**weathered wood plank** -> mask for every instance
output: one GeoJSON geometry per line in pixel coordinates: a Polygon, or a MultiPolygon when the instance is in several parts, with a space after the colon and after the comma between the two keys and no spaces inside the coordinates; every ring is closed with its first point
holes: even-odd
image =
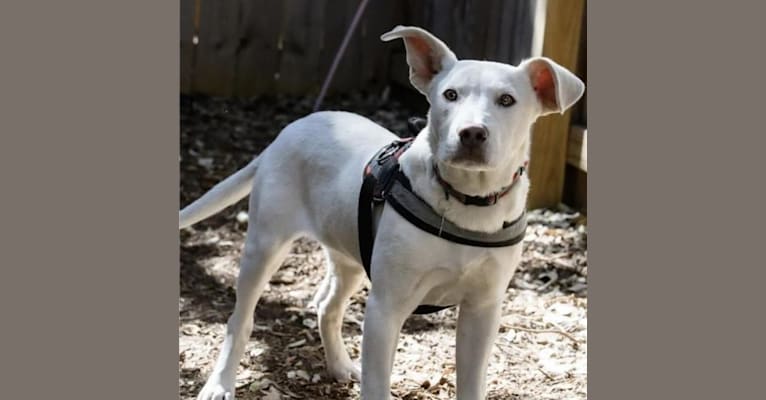
{"type": "Polygon", "coordinates": [[[239,46],[237,31],[239,8],[239,2],[212,0],[201,0],[199,28],[199,42],[197,46],[193,84],[193,91],[214,95],[227,96],[234,94],[234,87],[237,50],[239,46]]]}
{"type": "Polygon", "coordinates": [[[510,39],[510,46],[506,45],[502,46],[510,50],[506,56],[504,55],[503,61],[515,65],[521,62],[523,59],[528,58],[532,55],[532,49],[534,28],[535,6],[535,0],[525,0],[527,1],[505,2],[504,6],[509,9],[504,16],[509,22],[504,22],[503,27],[508,27],[508,32],[503,34],[510,39]]]}
{"type": "Polygon", "coordinates": [[[391,47],[391,55],[389,59],[389,78],[391,82],[403,87],[415,90],[412,86],[409,80],[409,68],[406,62],[406,55],[404,46],[402,43],[388,42],[383,45],[391,47]]]}
{"type": "Polygon", "coordinates": [[[567,153],[567,163],[587,173],[587,129],[583,126],[577,125],[573,125],[569,135],[567,153]]]}
{"type": "MultiPolygon", "coordinates": [[[[352,17],[354,11],[349,9],[354,7],[355,2],[347,0],[334,0],[326,2],[325,9],[325,18],[324,39],[321,50],[319,54],[319,68],[321,79],[324,80],[333,62],[335,56],[343,40],[344,36],[352,17]]],[[[328,91],[331,92],[336,91],[348,82],[341,76],[348,73],[348,68],[346,65],[348,59],[344,56],[337,68],[331,85],[328,91]]],[[[348,56],[348,48],[346,54],[348,56]]]]}
{"type": "MultiPolygon", "coordinates": [[[[460,18],[461,4],[465,1],[461,0],[431,0],[423,2],[423,27],[439,38],[454,51],[458,58],[469,58],[464,54],[464,49],[460,47],[457,37],[469,34],[457,35],[454,22],[460,18]]],[[[465,25],[461,25],[461,32],[462,30],[465,25]]]]}
{"type": "Polygon", "coordinates": [[[192,86],[193,64],[195,48],[195,44],[193,43],[195,32],[194,20],[195,16],[195,0],[180,0],[180,93],[190,93],[192,86]]]}
{"type": "Polygon", "coordinates": [[[276,92],[288,94],[304,94],[316,89],[319,72],[319,50],[322,44],[318,41],[322,38],[316,34],[315,24],[318,28],[322,25],[325,5],[325,1],[307,0],[284,0],[284,10],[282,36],[282,54],[279,67],[279,78],[276,83],[276,92]]]}
{"type": "Polygon", "coordinates": [[[280,34],[283,9],[281,2],[270,0],[240,0],[240,22],[238,30],[239,49],[237,59],[235,83],[235,95],[240,96],[250,96],[258,94],[275,94],[275,74],[278,73],[280,52],[278,45],[280,34]]]}
{"type": "Polygon", "coordinates": [[[533,0],[532,15],[532,20],[533,24],[532,31],[531,56],[536,57],[542,56],[543,52],[543,43],[545,35],[546,18],[547,10],[547,0],[533,0]]]}
{"type": "MultiPolygon", "coordinates": [[[[410,88],[415,91],[409,80],[409,70],[406,61],[405,47],[402,40],[392,42],[388,42],[384,44],[391,50],[388,67],[389,69],[389,78],[391,82],[405,88],[410,88]]],[[[402,19],[392,24],[393,26],[400,25],[413,25],[422,27],[428,30],[432,29],[430,17],[430,12],[432,0],[425,0],[421,1],[404,1],[402,8],[402,19]]]]}
{"type": "Polygon", "coordinates": [[[388,75],[389,58],[392,48],[389,43],[385,43],[380,40],[380,36],[394,27],[402,19],[393,16],[401,11],[401,3],[371,0],[368,5],[357,32],[361,39],[361,58],[360,71],[361,79],[360,86],[366,89],[377,90],[385,84],[384,80],[388,75]]]}
{"type": "Polygon", "coordinates": [[[433,0],[409,1],[404,0],[404,5],[403,9],[404,13],[404,19],[395,25],[413,25],[422,27],[425,29],[432,29],[431,10],[433,7],[433,0]]]}
{"type": "Polygon", "coordinates": [[[503,12],[505,7],[503,0],[492,0],[487,3],[489,7],[493,12],[486,21],[487,25],[487,34],[483,49],[483,53],[487,59],[502,62],[501,55],[501,46],[498,44],[502,42],[500,32],[502,26],[502,22],[504,18],[503,12]]]}
{"type": "MultiPolygon", "coordinates": [[[[532,183],[528,201],[529,208],[552,207],[561,202],[564,183],[564,177],[571,110],[562,115],[555,114],[540,118],[534,127],[529,172],[532,183]]],[[[584,0],[548,0],[543,55],[549,57],[570,70],[575,70],[579,48],[584,0]]]]}
{"type": "Polygon", "coordinates": [[[489,7],[491,12],[487,17],[487,31],[483,55],[485,59],[517,65],[522,59],[530,57],[532,44],[534,9],[535,0],[523,0],[515,1],[493,0],[489,7]]]}
{"type": "Polygon", "coordinates": [[[485,51],[485,47],[488,37],[488,25],[487,21],[492,17],[493,11],[490,7],[491,3],[484,0],[462,0],[456,10],[456,14],[453,14],[452,31],[456,33],[453,37],[455,48],[462,56],[457,57],[485,60],[489,58],[485,51]],[[460,34],[454,28],[454,26],[463,25],[462,31],[468,34],[460,34]]]}
{"type": "MultiPolygon", "coordinates": [[[[580,42],[580,46],[578,59],[577,74],[587,85],[587,3],[586,1],[585,10],[583,14],[582,32],[580,42]]],[[[578,103],[573,112],[572,119],[573,123],[581,124],[587,127],[587,90],[582,99],[578,103]]]]}
{"type": "Polygon", "coordinates": [[[308,43],[308,48],[306,54],[308,59],[310,59],[310,69],[304,77],[307,81],[307,92],[318,94],[323,82],[324,76],[321,71],[320,60],[320,56],[324,43],[325,16],[327,0],[312,0],[311,5],[308,23],[308,35],[307,39],[308,43]]]}
{"type": "Polygon", "coordinates": [[[562,202],[584,214],[587,214],[587,173],[577,168],[570,165],[567,165],[565,169],[565,184],[562,202]]]}
{"type": "MultiPolygon", "coordinates": [[[[281,93],[310,93],[318,91],[326,75],[361,0],[239,0],[235,2],[215,0],[182,0],[182,91],[195,91],[209,94],[245,96],[281,93]],[[198,44],[195,48],[190,39],[195,33],[193,3],[199,7],[198,44]]],[[[409,24],[422,26],[430,30],[452,47],[460,58],[492,59],[503,62],[512,62],[528,55],[531,13],[537,0],[506,1],[502,0],[426,0],[414,2],[372,0],[369,5],[343,57],[330,90],[336,92],[359,88],[377,89],[393,81],[409,86],[401,43],[380,43],[379,35],[398,24],[409,24]]]]}
{"type": "MultiPolygon", "coordinates": [[[[344,91],[358,89],[361,85],[361,75],[359,70],[361,63],[363,41],[359,32],[359,27],[358,25],[350,40],[338,67],[336,74],[333,81],[337,90],[344,91]]],[[[351,24],[355,13],[361,1],[359,0],[349,0],[342,2],[338,0],[337,4],[344,4],[344,16],[340,31],[341,31],[341,40],[337,42],[332,51],[334,57],[348,29],[351,24]]]]}

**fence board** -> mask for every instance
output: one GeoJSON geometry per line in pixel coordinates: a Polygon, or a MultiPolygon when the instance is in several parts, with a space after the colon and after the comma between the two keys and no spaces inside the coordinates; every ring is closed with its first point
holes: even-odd
{"type": "Polygon", "coordinates": [[[573,125],[571,128],[568,141],[567,152],[567,163],[572,166],[577,168],[587,173],[587,130],[584,126],[578,125],[573,125]]]}
{"type": "Polygon", "coordinates": [[[373,23],[383,20],[376,16],[370,17],[370,14],[375,15],[375,11],[381,11],[376,6],[381,3],[373,0],[369,2],[364,16],[359,24],[357,34],[360,38],[362,44],[360,52],[360,63],[359,67],[360,81],[360,87],[365,88],[369,82],[374,80],[375,76],[378,71],[376,64],[384,53],[383,51],[378,51],[374,48],[369,47],[383,45],[383,41],[376,45],[373,40],[376,28],[373,23]]]}
{"type": "MultiPolygon", "coordinates": [[[[309,93],[317,91],[326,75],[356,10],[361,0],[239,0],[235,2],[215,0],[182,0],[181,91],[221,95],[250,96],[260,94],[291,93],[309,93]],[[193,18],[193,2],[199,6],[198,46],[191,45],[195,27],[187,21],[193,18]]],[[[448,0],[396,1],[371,0],[338,68],[330,91],[337,92],[360,88],[378,88],[392,81],[409,86],[401,44],[379,42],[379,35],[399,24],[418,25],[430,30],[451,46],[460,58],[490,59],[505,62],[516,62],[529,54],[531,31],[531,12],[537,0],[448,0]]]]}
{"type": "Polygon", "coordinates": [[[193,86],[194,91],[215,95],[228,96],[233,94],[234,90],[236,59],[236,55],[239,44],[237,32],[239,6],[238,2],[214,0],[201,0],[198,42],[195,59],[193,86]]]}
{"type": "MultiPolygon", "coordinates": [[[[320,54],[320,62],[321,79],[325,78],[336,54],[341,44],[350,19],[347,21],[348,9],[352,7],[353,2],[345,0],[335,0],[326,2],[325,9],[325,19],[324,40],[320,54]]],[[[330,89],[336,90],[343,78],[341,72],[348,72],[343,69],[345,62],[341,61],[335,73],[330,89]]]]}
{"type": "MultiPolygon", "coordinates": [[[[585,10],[583,14],[582,31],[581,36],[577,72],[576,72],[583,80],[587,85],[587,3],[586,1],[585,10]]],[[[587,126],[587,91],[573,112],[572,119],[573,123],[581,124],[587,126]]]]}
{"type": "Polygon", "coordinates": [[[316,90],[318,78],[318,59],[321,35],[316,33],[322,29],[325,1],[303,0],[285,0],[282,30],[282,55],[279,67],[279,78],[276,83],[276,89],[278,93],[303,94],[316,90]]]}
{"type": "MultiPolygon", "coordinates": [[[[348,77],[350,77],[347,88],[358,89],[363,87],[363,75],[360,70],[362,64],[364,40],[361,34],[360,36],[360,27],[358,24],[349,44],[348,54],[346,56],[346,64],[348,77]]],[[[361,0],[356,0],[352,2],[353,6],[348,7],[347,25],[343,28],[347,30],[352,21],[357,8],[361,2],[361,0]]]]}
{"type": "Polygon", "coordinates": [[[278,47],[283,9],[280,3],[272,0],[240,0],[240,20],[238,31],[239,50],[237,58],[235,82],[235,94],[239,96],[250,96],[256,94],[274,93],[275,83],[274,76],[278,71],[280,52],[278,47]]]}
{"type": "Polygon", "coordinates": [[[465,58],[478,59],[484,59],[493,58],[493,54],[485,54],[484,49],[488,32],[488,25],[487,21],[492,17],[490,7],[491,3],[486,1],[476,0],[463,0],[459,12],[458,19],[452,21],[453,27],[462,22],[465,26],[465,31],[471,33],[467,35],[457,35],[456,45],[459,52],[463,54],[465,58]]]}
{"type": "Polygon", "coordinates": [[[503,17],[508,21],[502,24],[503,30],[501,31],[504,39],[510,39],[510,46],[506,43],[503,49],[504,53],[500,56],[502,61],[516,65],[526,58],[531,57],[534,25],[535,0],[528,1],[508,2],[504,2],[503,17]]]}
{"type": "MultiPolygon", "coordinates": [[[[358,88],[361,84],[360,71],[360,67],[362,48],[362,41],[359,34],[359,25],[349,42],[342,60],[338,67],[334,80],[337,90],[345,91],[358,88]]],[[[346,0],[345,3],[343,21],[340,25],[340,39],[332,48],[333,58],[342,41],[343,37],[347,31],[353,19],[355,13],[361,1],[359,0],[346,0]]]]}
{"type": "Polygon", "coordinates": [[[388,67],[392,47],[389,43],[385,43],[380,40],[380,36],[394,27],[398,21],[402,21],[401,14],[401,2],[388,2],[376,0],[371,0],[368,5],[363,19],[360,23],[359,34],[361,38],[361,87],[381,87],[388,76],[388,67]]]}
{"type": "Polygon", "coordinates": [[[563,202],[567,205],[575,209],[584,214],[587,214],[587,173],[577,168],[567,164],[565,171],[565,185],[564,189],[563,202]]]}
{"type": "MultiPolygon", "coordinates": [[[[483,55],[490,60],[516,65],[522,60],[530,56],[534,25],[533,16],[535,0],[506,1],[502,0],[493,0],[489,6],[490,13],[487,17],[487,31],[483,55]]],[[[482,48],[478,42],[476,48],[482,48]]]]}
{"type": "MultiPolygon", "coordinates": [[[[564,179],[568,138],[572,109],[562,115],[554,114],[542,118],[535,124],[533,136],[529,172],[532,184],[528,203],[530,208],[552,207],[561,202],[564,179]]],[[[584,0],[570,0],[564,1],[554,0],[548,2],[543,53],[566,68],[576,71],[584,5],[584,0]]]]}
{"type": "Polygon", "coordinates": [[[180,44],[181,48],[180,67],[180,92],[187,93],[191,91],[192,84],[193,64],[195,46],[193,42],[193,38],[195,33],[194,25],[195,9],[195,0],[180,0],[180,44]]]}
{"type": "Polygon", "coordinates": [[[423,27],[439,38],[449,47],[453,50],[459,58],[469,58],[457,46],[453,22],[457,19],[456,15],[458,11],[460,0],[430,0],[423,3],[424,12],[424,17],[423,24],[413,23],[413,25],[418,25],[423,27]]]}
{"type": "MultiPolygon", "coordinates": [[[[388,65],[389,75],[389,80],[403,87],[411,88],[411,84],[409,80],[409,70],[406,61],[405,47],[401,40],[392,42],[388,42],[384,45],[390,49],[390,56],[388,65]]],[[[430,12],[430,0],[424,0],[420,2],[408,1],[403,2],[402,11],[402,20],[395,23],[392,25],[414,25],[423,27],[425,29],[431,29],[429,20],[430,12]]]]}
{"type": "Polygon", "coordinates": [[[487,21],[487,34],[485,43],[483,47],[483,52],[490,60],[502,62],[501,57],[501,48],[506,46],[501,46],[499,45],[505,41],[501,40],[501,35],[500,31],[503,26],[503,21],[505,16],[504,12],[508,8],[503,6],[506,2],[499,0],[491,0],[489,7],[494,11],[487,21]]]}
{"type": "Polygon", "coordinates": [[[325,17],[326,6],[327,0],[312,0],[311,5],[309,18],[308,37],[309,45],[306,54],[311,61],[309,65],[310,69],[306,73],[308,83],[307,87],[310,92],[318,94],[325,76],[321,73],[320,56],[324,43],[325,17]]]}

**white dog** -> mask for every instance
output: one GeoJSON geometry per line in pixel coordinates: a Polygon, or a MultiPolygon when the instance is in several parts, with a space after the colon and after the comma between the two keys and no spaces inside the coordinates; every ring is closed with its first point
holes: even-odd
{"type": "MultiPolygon", "coordinates": [[[[237,298],[218,360],[198,399],[234,399],[236,369],[252,331],[254,308],[267,282],[280,265],[293,240],[305,234],[323,243],[328,257],[328,272],[315,298],[318,309],[319,328],[329,374],[338,380],[360,379],[362,400],[389,400],[390,378],[400,327],[418,305],[459,305],[456,355],[458,400],[485,399],[487,362],[498,328],[502,299],[521,257],[521,245],[489,248],[454,243],[415,227],[387,203],[375,220],[375,250],[372,256],[371,288],[365,311],[360,372],[347,354],[340,332],[347,301],[365,280],[357,235],[357,208],[364,167],[377,151],[397,138],[394,134],[361,116],[345,112],[318,112],[291,123],[261,155],[180,212],[181,229],[216,213],[250,193],[247,235],[236,288],[237,298]]],[[[584,85],[575,75],[547,58],[532,58],[516,66],[487,61],[459,60],[445,44],[421,28],[399,26],[380,37],[385,41],[404,39],[412,85],[426,96],[430,104],[428,123],[399,160],[402,172],[409,178],[413,191],[445,220],[462,229],[492,234],[524,213],[529,181],[524,174],[515,175],[529,158],[531,126],[540,115],[565,111],[583,95],[584,85]],[[445,181],[454,191],[473,196],[489,196],[503,188],[511,188],[491,206],[466,205],[445,193],[445,181]]]]}

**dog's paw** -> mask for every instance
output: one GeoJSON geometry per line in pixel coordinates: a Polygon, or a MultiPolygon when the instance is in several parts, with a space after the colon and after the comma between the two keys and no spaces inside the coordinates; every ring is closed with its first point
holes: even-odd
{"type": "Polygon", "coordinates": [[[348,363],[335,365],[328,368],[328,372],[331,377],[337,381],[342,383],[346,383],[352,381],[361,382],[361,374],[360,369],[356,367],[353,363],[349,361],[348,363]]]}
{"type": "Polygon", "coordinates": [[[226,387],[219,382],[211,379],[204,385],[197,397],[197,400],[235,400],[235,393],[233,387],[226,387]]]}

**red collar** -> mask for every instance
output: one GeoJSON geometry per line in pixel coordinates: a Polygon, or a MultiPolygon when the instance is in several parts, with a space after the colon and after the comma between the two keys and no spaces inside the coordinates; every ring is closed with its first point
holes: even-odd
{"type": "Polygon", "coordinates": [[[433,165],[434,170],[437,181],[441,185],[445,192],[445,197],[448,198],[452,196],[465,205],[486,206],[490,206],[496,204],[500,198],[508,194],[515,184],[523,174],[527,167],[529,162],[525,161],[514,173],[511,183],[498,191],[486,196],[473,196],[462,193],[455,189],[439,175],[439,171],[435,162],[433,165]]]}

